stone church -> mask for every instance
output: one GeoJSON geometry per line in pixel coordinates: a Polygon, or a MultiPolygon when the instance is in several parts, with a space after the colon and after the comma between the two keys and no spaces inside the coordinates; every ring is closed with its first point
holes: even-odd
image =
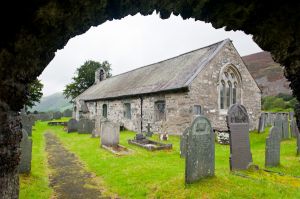
{"type": "Polygon", "coordinates": [[[261,109],[261,92],[240,56],[230,40],[227,39],[220,42],[156,63],[141,67],[136,69],[110,78],[106,78],[106,72],[100,67],[95,74],[95,84],[75,98],[73,117],[77,119],[84,118],[95,119],[96,130],[100,128],[101,120],[107,119],[120,124],[126,128],[137,132],[146,131],[146,127],[149,123],[153,131],[159,133],[167,132],[169,134],[181,134],[184,130],[191,122],[195,116],[202,114],[209,118],[215,131],[221,132],[227,131],[226,118],[227,110],[232,104],[239,103],[244,105],[247,109],[250,119],[250,129],[257,129],[259,116],[261,109]]]}

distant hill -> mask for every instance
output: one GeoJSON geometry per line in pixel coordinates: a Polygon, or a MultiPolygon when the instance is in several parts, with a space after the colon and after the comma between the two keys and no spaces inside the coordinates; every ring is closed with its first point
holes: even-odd
{"type": "Polygon", "coordinates": [[[280,93],[291,94],[292,92],[289,86],[289,82],[284,76],[283,68],[278,63],[274,62],[272,58],[270,53],[263,51],[265,52],[261,52],[249,55],[242,57],[243,60],[251,74],[256,81],[263,93],[263,96],[274,96],[279,94],[280,93]]]}
{"type": "Polygon", "coordinates": [[[61,92],[59,92],[48,96],[42,97],[41,101],[37,105],[33,107],[30,111],[35,111],[35,110],[39,112],[56,111],[63,111],[66,109],[72,108],[72,105],[67,98],[66,100],[64,96],[61,92]]]}

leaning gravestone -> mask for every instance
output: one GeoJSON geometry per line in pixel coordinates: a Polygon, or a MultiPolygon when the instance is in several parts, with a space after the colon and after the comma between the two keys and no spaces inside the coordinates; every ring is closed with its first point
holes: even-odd
{"type": "Polygon", "coordinates": [[[270,129],[270,132],[266,140],[265,159],[265,166],[268,167],[278,166],[280,163],[280,143],[281,139],[278,128],[274,126],[270,129]]]}
{"type": "Polygon", "coordinates": [[[26,130],[22,129],[22,139],[20,145],[21,153],[19,167],[19,173],[30,173],[31,167],[32,149],[32,140],[29,138],[27,133],[26,130]]]}
{"type": "Polygon", "coordinates": [[[283,135],[283,123],[281,115],[278,113],[277,112],[274,122],[274,126],[276,126],[278,128],[280,136],[281,136],[281,138],[282,140],[284,136],[283,135]]]}
{"type": "Polygon", "coordinates": [[[101,123],[101,145],[109,146],[113,147],[114,146],[118,146],[119,142],[120,129],[119,125],[116,124],[110,121],[106,120],[101,123]]]}
{"type": "Polygon", "coordinates": [[[204,116],[197,116],[194,120],[188,132],[187,143],[186,160],[185,177],[185,181],[187,184],[192,183],[208,176],[213,176],[215,168],[215,153],[214,138],[214,134],[211,127],[210,121],[204,116]]]}
{"type": "Polygon", "coordinates": [[[282,117],[283,117],[282,122],[282,128],[283,132],[282,136],[283,134],[283,139],[289,139],[290,135],[289,137],[289,127],[288,114],[283,114],[282,117]]]}
{"type": "Polygon", "coordinates": [[[95,121],[93,120],[91,120],[83,118],[79,120],[78,125],[78,133],[83,134],[91,134],[93,131],[95,127],[95,121]]]}
{"type": "Polygon", "coordinates": [[[227,122],[230,132],[229,139],[230,137],[230,169],[233,170],[243,170],[247,169],[250,163],[252,163],[252,155],[250,150],[249,131],[249,118],[246,109],[243,105],[235,104],[229,108],[227,118],[227,122]]]}
{"type": "Polygon", "coordinates": [[[67,132],[69,133],[73,132],[77,132],[78,128],[78,123],[76,119],[70,119],[67,124],[67,132]]]}
{"type": "Polygon", "coordinates": [[[185,158],[186,157],[187,143],[187,139],[190,128],[191,127],[187,127],[184,131],[182,135],[180,137],[180,156],[181,158],[185,158]]]}
{"type": "Polygon", "coordinates": [[[265,129],[265,114],[262,113],[260,117],[259,118],[259,122],[258,133],[263,133],[265,129]]]}

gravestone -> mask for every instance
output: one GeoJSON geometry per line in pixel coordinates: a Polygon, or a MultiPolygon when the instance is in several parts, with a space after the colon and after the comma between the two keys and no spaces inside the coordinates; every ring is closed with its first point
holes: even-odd
{"type": "Polygon", "coordinates": [[[149,122],[146,127],[147,130],[146,135],[148,137],[152,137],[153,133],[152,131],[151,133],[151,126],[149,122]]]}
{"type": "Polygon", "coordinates": [[[54,112],[53,115],[53,119],[58,120],[56,119],[61,119],[62,115],[62,113],[58,111],[56,112],[54,112]]]}
{"type": "Polygon", "coordinates": [[[277,112],[274,122],[274,126],[276,126],[278,128],[280,136],[281,136],[281,138],[282,140],[284,136],[283,133],[283,123],[281,115],[278,113],[277,112]]]}
{"type": "Polygon", "coordinates": [[[290,138],[289,133],[289,127],[288,114],[283,114],[282,117],[283,117],[282,122],[283,139],[288,139],[290,138]]]}
{"type": "Polygon", "coordinates": [[[233,170],[243,170],[247,169],[249,164],[252,163],[252,155],[250,150],[249,129],[249,117],[247,113],[246,109],[243,105],[235,104],[229,108],[227,116],[227,122],[230,132],[230,169],[233,170]]]}
{"type": "Polygon", "coordinates": [[[259,122],[258,133],[263,133],[265,129],[265,114],[261,114],[261,116],[259,118],[259,122]]]}
{"type": "Polygon", "coordinates": [[[280,143],[281,139],[278,128],[274,126],[270,129],[270,132],[267,138],[266,139],[265,159],[265,166],[268,167],[278,166],[280,163],[280,143]]]}
{"type": "Polygon", "coordinates": [[[72,110],[71,109],[67,109],[63,112],[63,116],[66,117],[72,117],[72,110]]]}
{"type": "Polygon", "coordinates": [[[20,145],[21,154],[20,157],[19,169],[19,173],[30,173],[31,169],[31,165],[32,151],[32,142],[31,138],[29,138],[27,133],[26,130],[22,129],[22,139],[20,145]]]}
{"type": "Polygon", "coordinates": [[[295,119],[294,118],[294,112],[289,112],[289,120],[295,119]]]}
{"type": "Polygon", "coordinates": [[[73,132],[77,132],[78,128],[78,123],[76,119],[70,119],[67,124],[67,132],[69,133],[73,132]]]}
{"type": "Polygon", "coordinates": [[[300,155],[300,138],[299,129],[297,125],[296,126],[295,130],[297,141],[297,155],[300,155]]]}
{"type": "Polygon", "coordinates": [[[181,158],[185,158],[186,157],[187,143],[187,139],[190,128],[191,127],[187,127],[180,137],[180,156],[181,158]]]}
{"type": "Polygon", "coordinates": [[[119,142],[120,129],[119,125],[116,124],[110,121],[106,120],[101,123],[101,147],[102,145],[109,146],[118,146],[119,142]]]}
{"type": "Polygon", "coordinates": [[[32,136],[32,127],[34,123],[30,118],[28,115],[25,115],[21,114],[21,119],[22,129],[24,129],[27,133],[28,136],[32,136]]]}
{"type": "Polygon", "coordinates": [[[293,118],[290,122],[290,126],[291,136],[297,138],[297,127],[298,129],[295,118],[293,118]]]}
{"type": "Polygon", "coordinates": [[[78,133],[81,134],[91,134],[93,131],[95,127],[95,121],[93,120],[91,120],[83,118],[79,120],[78,123],[78,133]]]}
{"type": "Polygon", "coordinates": [[[199,180],[199,179],[214,175],[215,165],[215,153],[214,138],[214,134],[209,120],[204,116],[197,116],[194,120],[188,132],[187,142],[186,147],[187,145],[186,158],[185,177],[185,181],[187,184],[192,183],[199,180]]]}

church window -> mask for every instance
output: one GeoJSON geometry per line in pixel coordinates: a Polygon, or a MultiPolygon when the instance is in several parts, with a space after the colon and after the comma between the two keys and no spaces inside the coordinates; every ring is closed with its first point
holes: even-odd
{"type": "Polygon", "coordinates": [[[194,114],[197,115],[201,115],[201,106],[199,105],[194,105],[194,114]]]}
{"type": "Polygon", "coordinates": [[[102,112],[103,110],[102,115],[104,118],[107,118],[107,104],[103,104],[102,109],[103,109],[102,112]]]}
{"type": "Polygon", "coordinates": [[[166,101],[163,100],[155,102],[155,117],[156,121],[166,120],[165,119],[165,102],[166,101]]]}
{"type": "Polygon", "coordinates": [[[241,93],[240,88],[241,90],[240,82],[241,84],[241,78],[239,75],[238,71],[234,66],[230,65],[229,67],[225,69],[223,73],[220,74],[219,95],[220,109],[225,110],[229,108],[232,104],[236,104],[240,101],[241,93]]]}
{"type": "Polygon", "coordinates": [[[124,117],[128,119],[131,119],[131,104],[129,103],[124,103],[124,117]]]}

